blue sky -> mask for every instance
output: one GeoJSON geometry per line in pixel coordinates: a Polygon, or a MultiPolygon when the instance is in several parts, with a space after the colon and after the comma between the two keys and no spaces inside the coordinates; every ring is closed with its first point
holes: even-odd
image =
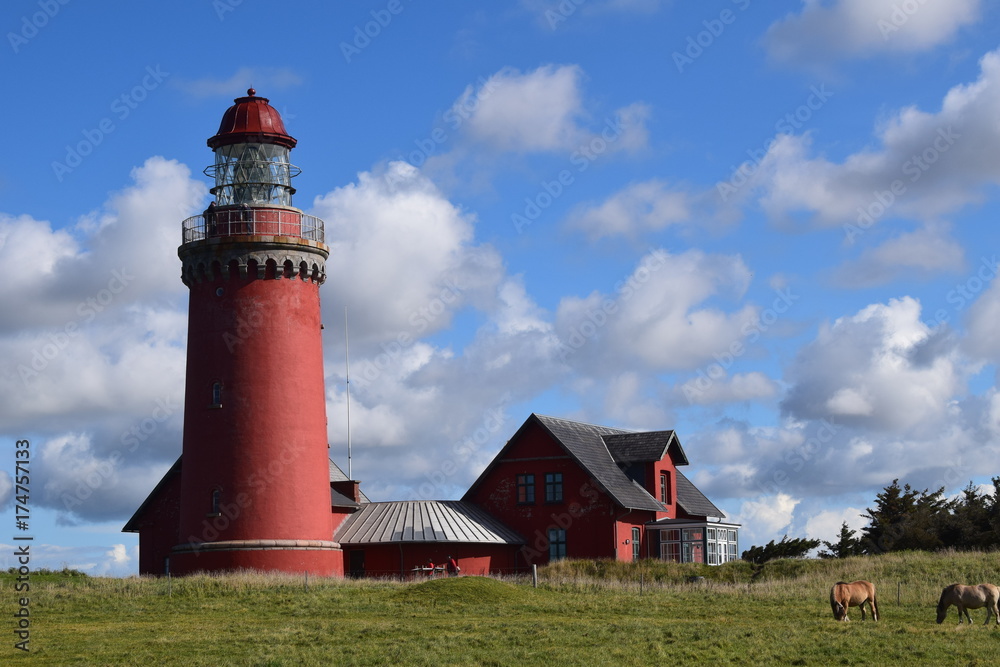
{"type": "Polygon", "coordinates": [[[331,256],[323,292],[329,438],[333,457],[346,469],[344,308],[350,312],[353,472],[372,499],[458,498],[531,411],[629,429],[676,429],[692,463],[684,472],[743,528],[743,548],[785,535],[833,539],[843,521],[860,529],[862,512],[892,479],[952,492],[999,474],[1000,398],[996,390],[1000,176],[1000,46],[997,10],[978,0],[831,0],[820,2],[605,0],[520,0],[482,7],[456,2],[265,3],[258,0],[183,1],[166,4],[13,0],[1,13],[7,160],[0,169],[0,255],[7,271],[0,312],[0,439],[11,463],[0,470],[1,543],[16,535],[11,479],[16,439],[31,440],[31,513],[37,565],[120,575],[137,572],[137,540],[119,529],[180,453],[187,295],[179,276],[180,222],[207,205],[211,137],[227,107],[251,85],[280,111],[298,145],[295,205],[324,219],[331,256]]]}

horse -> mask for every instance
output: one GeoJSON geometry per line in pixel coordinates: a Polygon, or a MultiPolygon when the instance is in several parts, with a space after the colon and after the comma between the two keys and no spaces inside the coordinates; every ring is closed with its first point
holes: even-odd
{"type": "Polygon", "coordinates": [[[834,617],[837,621],[849,621],[847,615],[849,607],[856,606],[860,608],[862,620],[865,620],[865,611],[864,604],[867,603],[870,609],[873,620],[877,621],[879,617],[877,607],[875,588],[872,582],[861,580],[848,583],[842,581],[835,583],[830,592],[830,601],[834,617]]]}
{"type": "Polygon", "coordinates": [[[989,623],[991,613],[996,624],[1000,626],[1000,610],[998,610],[998,600],[1000,600],[1000,588],[992,584],[967,585],[957,584],[951,584],[943,589],[937,608],[937,623],[941,624],[944,620],[951,605],[958,607],[959,623],[963,623],[963,614],[971,625],[972,622],[967,610],[986,607],[987,611],[985,624],[989,623]]]}

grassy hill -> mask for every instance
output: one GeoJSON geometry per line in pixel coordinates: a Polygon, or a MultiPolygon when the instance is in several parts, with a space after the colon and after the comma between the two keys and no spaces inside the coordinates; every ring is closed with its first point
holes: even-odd
{"type": "Polygon", "coordinates": [[[985,610],[972,611],[975,626],[959,626],[954,609],[943,625],[936,625],[934,609],[941,589],[950,582],[1000,582],[1000,555],[904,553],[839,560],[783,560],[755,569],[742,561],[715,568],[654,562],[629,563],[565,561],[540,570],[540,588],[532,588],[529,581],[465,577],[417,582],[320,580],[250,573],[177,579],[108,579],[54,575],[32,577],[30,654],[13,649],[18,603],[11,575],[3,575],[2,616],[8,620],[7,644],[0,648],[0,664],[21,664],[355,665],[645,665],[669,662],[816,664],[997,664],[1000,660],[1000,628],[982,626],[985,610]],[[833,621],[828,601],[828,589],[836,580],[870,579],[878,586],[881,622],[862,622],[855,609],[850,624],[833,621]]]}

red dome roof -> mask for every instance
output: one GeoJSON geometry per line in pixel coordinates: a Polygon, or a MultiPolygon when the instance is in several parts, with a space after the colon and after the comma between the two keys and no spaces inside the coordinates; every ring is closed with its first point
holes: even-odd
{"type": "Polygon", "coordinates": [[[297,144],[296,140],[287,134],[280,115],[277,110],[270,106],[268,98],[256,97],[256,91],[251,87],[247,92],[248,96],[234,99],[235,104],[227,109],[224,115],[217,134],[207,140],[208,146],[214,149],[221,146],[237,143],[272,143],[292,148],[297,144]]]}

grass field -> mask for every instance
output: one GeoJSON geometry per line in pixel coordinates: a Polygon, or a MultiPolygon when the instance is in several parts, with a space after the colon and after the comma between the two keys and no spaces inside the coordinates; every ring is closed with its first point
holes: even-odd
{"type": "Polygon", "coordinates": [[[167,580],[40,576],[32,577],[30,653],[14,650],[17,601],[12,575],[3,575],[7,644],[0,649],[1,664],[114,665],[375,665],[642,665],[677,663],[829,665],[833,664],[1000,665],[1000,628],[982,626],[985,610],[972,611],[975,626],[958,625],[954,608],[943,625],[935,624],[935,604],[942,588],[950,582],[1000,582],[1000,554],[936,554],[908,553],[835,561],[775,561],[756,572],[742,561],[715,568],[659,563],[562,562],[541,570],[537,590],[528,581],[464,577],[417,582],[317,580],[252,573],[167,580]],[[880,622],[862,621],[855,608],[848,623],[834,622],[828,602],[829,586],[838,579],[870,578],[879,589],[880,622]],[[689,584],[690,576],[703,576],[704,580],[689,584]]]}

